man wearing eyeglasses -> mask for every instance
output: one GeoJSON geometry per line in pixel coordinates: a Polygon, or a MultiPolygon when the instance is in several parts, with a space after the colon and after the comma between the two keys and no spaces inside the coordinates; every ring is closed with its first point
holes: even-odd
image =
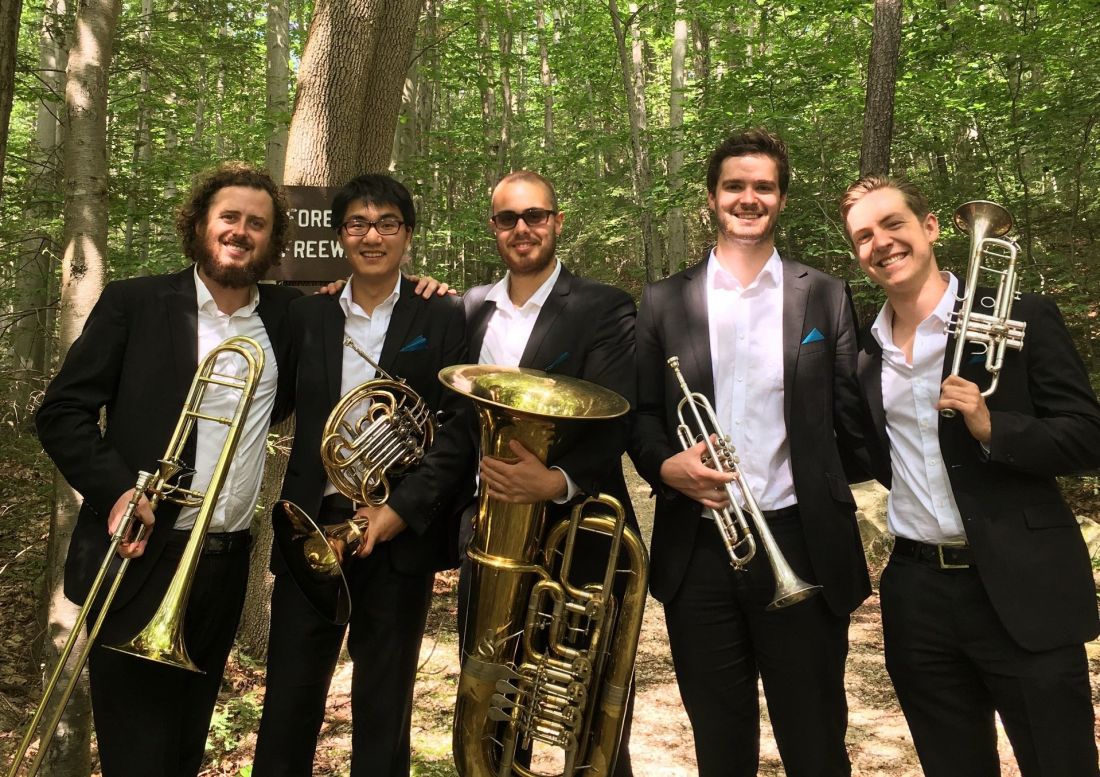
{"type": "MultiPolygon", "coordinates": [[[[559,209],[551,181],[532,171],[516,171],[504,177],[493,190],[490,224],[499,254],[507,270],[500,282],[471,289],[465,296],[469,352],[479,363],[530,368],[594,382],[621,394],[634,404],[634,301],[625,291],[573,275],[557,258],[554,251],[566,217],[559,209]]],[[[515,440],[510,445],[515,460],[482,457],[479,470],[482,484],[495,499],[513,503],[548,502],[550,522],[567,516],[573,500],[605,491],[622,501],[631,526],[637,530],[620,465],[627,438],[626,419],[593,423],[582,443],[562,452],[552,450],[546,466],[515,440]]],[[[578,547],[573,569],[580,575],[596,570],[601,578],[608,554],[606,543],[587,535],[578,547]]],[[[482,635],[462,634],[469,576],[463,573],[460,589],[460,633],[465,643],[474,642],[482,635]]],[[[618,776],[631,774],[627,747],[629,718],[615,772],[618,776]]],[[[469,540],[470,523],[464,519],[462,546],[469,540]]]]}
{"type": "MultiPolygon", "coordinates": [[[[404,777],[409,774],[411,708],[414,682],[435,570],[454,566],[457,512],[464,500],[456,496],[474,477],[465,428],[445,422],[418,468],[401,478],[390,470],[391,493],[385,504],[374,508],[355,505],[332,484],[318,454],[327,418],[340,397],[379,376],[366,356],[390,375],[402,379],[432,409],[454,415],[462,400],[436,380],[439,369],[466,360],[464,314],[457,297],[418,297],[413,282],[400,276],[401,262],[411,244],[416,215],[409,190],[389,176],[371,174],[357,177],[340,189],[332,202],[332,220],[352,273],[339,296],[308,296],[290,307],[289,324],[292,349],[299,359],[296,379],[297,425],[280,500],[293,502],[324,527],[366,517],[368,523],[354,556],[342,564],[352,598],[348,651],[354,663],[351,696],[353,721],[351,774],[355,777],[404,777]]],[[[271,565],[276,577],[272,598],[266,698],[257,743],[253,777],[310,777],[329,686],[346,629],[317,612],[287,570],[288,562],[275,547],[271,565]]]]}

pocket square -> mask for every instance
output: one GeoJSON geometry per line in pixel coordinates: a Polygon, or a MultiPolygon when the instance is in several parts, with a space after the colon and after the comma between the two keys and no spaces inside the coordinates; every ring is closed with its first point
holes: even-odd
{"type": "Polygon", "coordinates": [[[821,341],[825,339],[824,335],[815,327],[807,334],[801,342],[801,345],[805,345],[821,341]]]}
{"type": "Polygon", "coordinates": [[[545,367],[544,371],[549,372],[562,365],[571,354],[568,352],[563,352],[545,367]]]}
{"type": "Polygon", "coordinates": [[[427,348],[428,341],[423,335],[419,335],[402,347],[399,352],[403,353],[424,350],[427,348]]]}

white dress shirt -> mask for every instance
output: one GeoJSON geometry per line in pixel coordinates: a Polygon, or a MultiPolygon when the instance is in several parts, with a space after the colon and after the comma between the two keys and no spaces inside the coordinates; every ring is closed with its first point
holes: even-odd
{"type": "MultiPolygon", "coordinates": [[[[555,267],[552,273],[525,303],[518,307],[513,304],[509,296],[510,271],[490,289],[486,296],[486,301],[495,303],[495,309],[488,320],[478,363],[514,367],[518,367],[539,315],[560,275],[562,266],[559,260],[555,260],[555,267]]],[[[567,491],[565,498],[553,500],[560,505],[576,497],[579,489],[566,472],[558,467],[550,467],[561,472],[566,479],[567,491]]]]}
{"type": "MultiPolygon", "coordinates": [[[[263,347],[265,362],[252,403],[243,425],[236,450],[218,498],[208,531],[212,533],[240,531],[250,527],[261,484],[266,452],[266,440],[278,382],[278,368],[269,337],[256,310],[260,300],[258,287],[252,286],[249,303],[230,315],[220,311],[196,269],[194,277],[198,310],[197,321],[198,355],[200,363],[221,342],[233,336],[248,336],[263,347]]],[[[200,419],[195,425],[196,445],[195,473],[189,487],[203,492],[207,489],[229,430],[228,425],[200,419]]],[[[235,411],[241,392],[212,384],[207,386],[200,409],[205,414],[221,417],[231,417],[235,411]]],[[[215,365],[216,373],[243,378],[247,367],[240,357],[227,354],[219,357],[215,365]]],[[[194,526],[199,507],[181,508],[174,529],[188,529],[194,526]]]]}
{"type": "MultiPolygon", "coordinates": [[[[391,293],[369,313],[354,301],[352,294],[354,278],[349,279],[338,300],[345,317],[344,334],[354,340],[356,344],[376,362],[380,361],[382,350],[394,308],[400,296],[401,275],[399,275],[391,293]]],[[[361,384],[374,378],[376,374],[375,368],[352,348],[342,344],[341,396],[345,395],[361,384]]],[[[361,406],[356,408],[360,412],[347,414],[344,419],[353,426],[368,408],[361,406]]],[[[324,492],[325,496],[338,493],[338,489],[328,480],[324,492]]]]}
{"type": "Polygon", "coordinates": [[[883,351],[881,385],[892,466],[892,486],[889,496],[887,518],[889,531],[896,536],[936,544],[966,541],[963,523],[954,498],[939,443],[939,415],[935,406],[939,398],[948,335],[946,327],[954,307],[959,281],[949,273],[942,273],[949,286],[932,313],[918,325],[913,344],[912,363],[907,363],[904,353],[893,343],[892,328],[894,314],[889,302],[884,305],[870,330],[883,351]]]}
{"type": "Polygon", "coordinates": [[[783,321],[783,270],[779,254],[774,251],[758,275],[745,287],[723,268],[713,250],[707,266],[707,307],[715,396],[715,410],[719,423],[735,447],[744,481],[762,510],[777,510],[797,503],[794,487],[784,414],[783,321]]]}

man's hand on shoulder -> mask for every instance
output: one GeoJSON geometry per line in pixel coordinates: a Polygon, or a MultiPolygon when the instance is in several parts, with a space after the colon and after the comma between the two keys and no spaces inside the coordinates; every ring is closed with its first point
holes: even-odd
{"type": "Polygon", "coordinates": [[[439,281],[428,275],[421,276],[413,275],[407,275],[406,279],[417,284],[413,293],[426,299],[436,296],[456,295],[457,291],[446,283],[439,281]]]}

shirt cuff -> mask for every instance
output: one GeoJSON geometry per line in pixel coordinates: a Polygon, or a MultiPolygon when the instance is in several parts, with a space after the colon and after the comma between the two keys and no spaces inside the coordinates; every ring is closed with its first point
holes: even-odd
{"type": "Polygon", "coordinates": [[[552,500],[556,504],[565,504],[571,501],[576,497],[580,490],[576,484],[564,470],[559,467],[554,466],[549,469],[560,471],[566,481],[567,491],[566,495],[561,498],[552,500]]]}

